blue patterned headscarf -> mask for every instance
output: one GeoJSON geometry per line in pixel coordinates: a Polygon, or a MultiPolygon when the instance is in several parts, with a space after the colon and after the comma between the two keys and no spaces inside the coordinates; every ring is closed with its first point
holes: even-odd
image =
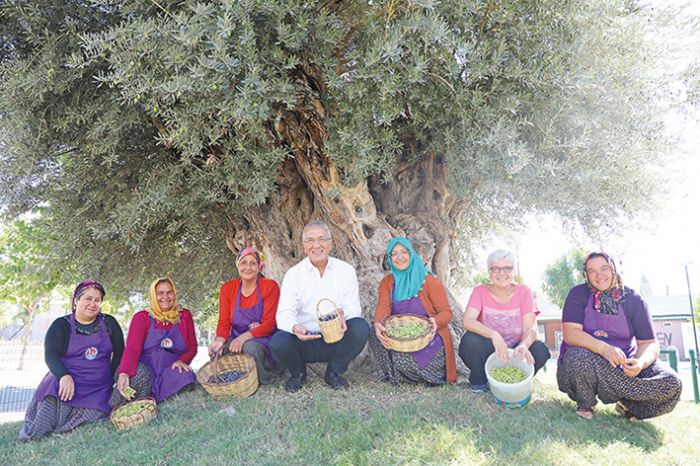
{"type": "Polygon", "coordinates": [[[422,287],[426,276],[430,273],[408,239],[403,237],[392,238],[387,247],[387,253],[389,257],[389,261],[394,279],[394,284],[393,299],[397,301],[405,300],[416,296],[422,287]],[[395,268],[391,259],[391,252],[398,243],[404,246],[410,252],[410,259],[409,266],[403,270],[399,270],[395,268]]]}

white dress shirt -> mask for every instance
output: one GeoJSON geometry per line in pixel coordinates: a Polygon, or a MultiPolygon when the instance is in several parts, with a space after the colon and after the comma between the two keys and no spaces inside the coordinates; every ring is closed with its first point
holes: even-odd
{"type": "MultiPolygon", "coordinates": [[[[330,256],[323,277],[307,257],[286,272],[282,282],[278,307],[276,317],[278,328],[291,333],[294,325],[299,324],[312,331],[319,331],[316,312],[316,306],[320,299],[325,298],[331,299],[344,312],[345,320],[355,317],[361,317],[362,313],[359,296],[359,289],[356,273],[352,265],[330,256]]],[[[326,301],[320,305],[320,313],[329,313],[332,309],[332,304],[326,301]]]]}

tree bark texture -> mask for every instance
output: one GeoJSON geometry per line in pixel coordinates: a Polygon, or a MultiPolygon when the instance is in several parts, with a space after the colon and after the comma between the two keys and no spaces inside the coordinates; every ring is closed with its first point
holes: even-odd
{"type": "MultiPolygon", "coordinates": [[[[279,123],[270,128],[270,138],[289,148],[292,155],[283,165],[277,180],[278,189],[262,205],[252,209],[242,219],[230,219],[227,237],[228,246],[234,254],[246,244],[255,244],[266,256],[266,275],[281,282],[285,271],[304,257],[301,239],[302,228],[309,221],[322,219],[331,226],[334,248],[330,254],[354,265],[357,271],[363,312],[368,321],[372,323],[377,299],[379,280],[389,271],[386,250],[389,240],[397,235],[408,237],[426,264],[449,286],[455,240],[456,224],[465,206],[450,195],[447,185],[447,167],[443,158],[436,154],[418,161],[399,161],[391,181],[384,184],[377,178],[361,180],[351,187],[341,183],[339,169],[324,151],[327,132],[324,122],[326,111],[322,102],[323,79],[318,69],[308,62],[303,62],[295,72],[296,100],[295,109],[279,108],[279,123]]],[[[447,288],[454,309],[452,330],[457,346],[461,333],[461,310],[447,288]]],[[[366,349],[354,365],[370,372],[374,367],[366,349]]]]}

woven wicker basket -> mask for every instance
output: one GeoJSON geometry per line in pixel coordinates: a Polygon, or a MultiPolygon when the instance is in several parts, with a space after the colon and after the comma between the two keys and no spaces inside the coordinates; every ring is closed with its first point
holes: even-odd
{"type": "Polygon", "coordinates": [[[384,335],[389,342],[389,349],[399,352],[413,352],[421,350],[428,345],[432,339],[432,323],[426,318],[421,316],[409,314],[390,315],[385,321],[384,326],[386,330],[384,335]],[[412,338],[400,338],[389,336],[390,329],[404,325],[409,323],[418,323],[423,326],[423,332],[420,336],[412,338]]]}
{"type": "Polygon", "coordinates": [[[316,310],[319,327],[322,335],[325,342],[329,344],[335,343],[339,341],[343,338],[342,323],[344,319],[344,315],[342,309],[338,308],[335,302],[327,298],[322,298],[317,302],[316,310]],[[329,313],[320,314],[320,304],[324,301],[329,301],[333,306],[333,310],[329,313]],[[321,321],[321,317],[326,317],[333,316],[333,318],[329,320],[321,321]]]}
{"type": "Polygon", "coordinates": [[[147,423],[156,417],[157,413],[156,402],[153,398],[143,398],[125,403],[113,410],[110,416],[110,419],[117,429],[121,430],[130,429],[147,423]],[[138,406],[141,408],[139,411],[129,415],[124,416],[120,416],[120,413],[124,411],[124,409],[132,406],[138,406]]]}
{"type": "Polygon", "coordinates": [[[253,394],[258,388],[258,376],[255,361],[250,355],[243,353],[230,353],[221,357],[217,357],[203,366],[199,371],[197,375],[197,380],[208,393],[213,397],[218,399],[230,397],[247,397],[253,394]],[[208,381],[213,376],[218,379],[219,375],[228,371],[243,371],[247,373],[244,376],[232,382],[212,383],[208,381]]]}

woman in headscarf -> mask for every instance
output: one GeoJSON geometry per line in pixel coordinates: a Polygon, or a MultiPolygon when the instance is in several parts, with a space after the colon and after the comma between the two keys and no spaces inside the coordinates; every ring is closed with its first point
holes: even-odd
{"type": "Polygon", "coordinates": [[[102,300],[105,294],[104,286],[97,281],[85,280],[76,287],[72,299],[72,313],[54,320],[45,337],[45,359],[50,371],[40,383],[26,412],[24,424],[20,432],[20,439],[27,440],[40,438],[52,432],[67,432],[84,423],[93,422],[106,418],[110,412],[109,399],[112,389],[114,373],[119,364],[124,348],[122,329],[113,317],[101,313],[102,300]]]}
{"type": "Polygon", "coordinates": [[[392,273],[385,276],[380,283],[378,301],[375,312],[374,323],[375,334],[370,337],[370,345],[382,379],[395,384],[403,382],[424,382],[430,385],[439,385],[456,382],[456,363],[454,349],[449,328],[452,317],[452,313],[444,286],[438,278],[430,273],[408,239],[401,237],[390,240],[387,250],[392,273]],[[384,333],[386,329],[383,324],[388,316],[398,314],[413,314],[429,318],[432,325],[432,339],[426,347],[418,351],[405,353],[387,349],[388,341],[384,333]]]}
{"type": "Polygon", "coordinates": [[[659,365],[657,361],[660,351],[646,303],[638,294],[624,285],[612,258],[605,253],[593,252],[586,257],[583,266],[586,283],[571,288],[564,305],[562,323],[564,342],[560,350],[557,372],[557,379],[560,390],[577,403],[576,414],[585,419],[591,419],[598,397],[604,404],[617,403],[616,409],[629,420],[647,419],[670,412],[678,402],[681,394],[681,382],[676,373],[659,365]]]}
{"type": "Polygon", "coordinates": [[[530,289],[522,284],[514,284],[515,256],[512,252],[504,250],[496,250],[487,257],[487,265],[490,283],[476,286],[471,294],[463,319],[463,326],[466,331],[461,340],[459,347],[459,356],[470,370],[469,381],[469,389],[475,393],[485,393],[489,391],[484,363],[494,351],[502,361],[507,361],[509,348],[514,349],[514,353],[534,366],[535,372],[542,368],[550,357],[550,353],[545,344],[537,339],[536,309],[533,295],[530,289]]]}
{"type": "Polygon", "coordinates": [[[262,274],[264,263],[262,254],[253,247],[247,246],[236,255],[236,264],[240,277],[225,283],[220,287],[219,302],[219,317],[215,340],[209,347],[209,355],[221,354],[226,351],[250,354],[255,360],[260,384],[269,384],[275,382],[285,370],[274,359],[269,349],[269,342],[276,329],[276,311],[280,295],[280,288],[275,280],[266,278],[262,274]]]}
{"type": "Polygon", "coordinates": [[[149,290],[149,308],[138,312],[132,317],[123,358],[120,365],[116,388],[110,401],[112,407],[118,406],[127,400],[144,397],[153,397],[158,403],[180,392],[193,387],[195,382],[195,375],[189,365],[197,353],[197,342],[192,315],[188,309],[181,309],[177,303],[175,285],[170,278],[164,277],[153,280],[149,290]]]}

